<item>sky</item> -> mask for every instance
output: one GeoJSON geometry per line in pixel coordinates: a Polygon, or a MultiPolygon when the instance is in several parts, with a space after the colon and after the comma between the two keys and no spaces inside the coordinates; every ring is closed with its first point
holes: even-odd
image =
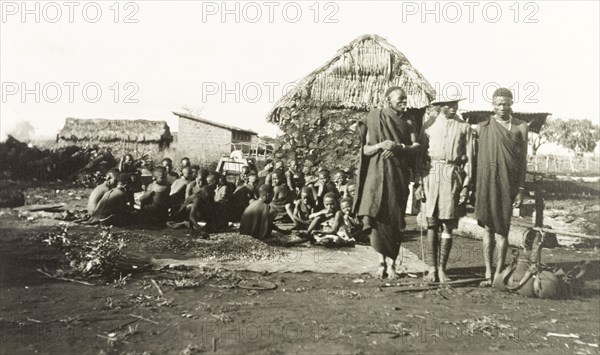
{"type": "Polygon", "coordinates": [[[469,1],[322,1],[290,2],[184,1],[91,1],[77,2],[1,1],[0,44],[0,80],[2,87],[0,106],[0,130],[2,138],[24,126],[33,127],[32,138],[55,137],[66,117],[91,118],[166,120],[173,131],[177,131],[177,120],[171,112],[189,110],[207,119],[253,130],[261,134],[275,136],[278,128],[266,122],[267,113],[292,84],[332,58],[339,49],[363,34],[378,34],[396,46],[438,91],[459,91],[467,100],[461,102],[461,110],[491,109],[489,97],[497,86],[511,87],[515,95],[514,111],[551,113],[556,117],[581,119],[586,118],[598,123],[599,116],[600,10],[598,1],[541,1],[537,2],[469,1]]]}

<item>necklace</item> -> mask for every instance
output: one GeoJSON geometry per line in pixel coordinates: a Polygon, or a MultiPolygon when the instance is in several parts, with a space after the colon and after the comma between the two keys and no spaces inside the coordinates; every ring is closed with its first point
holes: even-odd
{"type": "MultiPolygon", "coordinates": [[[[512,116],[510,116],[508,122],[508,126],[508,130],[511,131],[512,125],[512,116]]],[[[506,121],[499,119],[495,118],[498,123],[502,124],[506,124],[507,122],[508,121],[506,121]]]]}

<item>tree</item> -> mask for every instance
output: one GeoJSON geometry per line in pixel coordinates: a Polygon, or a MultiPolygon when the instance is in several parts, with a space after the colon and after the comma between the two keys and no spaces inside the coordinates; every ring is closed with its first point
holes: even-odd
{"type": "Polygon", "coordinates": [[[590,120],[586,119],[581,120],[573,119],[564,121],[560,126],[560,129],[558,137],[558,143],[571,150],[577,155],[581,155],[586,152],[591,152],[595,149],[597,141],[600,140],[600,131],[598,126],[593,124],[590,120]]]}
{"type": "Polygon", "coordinates": [[[551,142],[555,143],[559,143],[559,137],[563,128],[564,121],[559,118],[554,118],[551,116],[549,116],[544,124],[541,128],[539,133],[530,132],[529,143],[531,147],[532,155],[536,155],[537,151],[543,144],[551,142]]]}

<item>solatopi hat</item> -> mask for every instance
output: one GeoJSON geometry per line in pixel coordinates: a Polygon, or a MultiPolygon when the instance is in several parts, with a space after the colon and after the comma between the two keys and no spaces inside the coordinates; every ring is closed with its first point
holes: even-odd
{"type": "Polygon", "coordinates": [[[441,104],[446,103],[458,102],[466,99],[461,96],[458,92],[454,91],[453,92],[447,93],[436,93],[436,97],[435,98],[431,103],[431,105],[437,105],[441,104]]]}

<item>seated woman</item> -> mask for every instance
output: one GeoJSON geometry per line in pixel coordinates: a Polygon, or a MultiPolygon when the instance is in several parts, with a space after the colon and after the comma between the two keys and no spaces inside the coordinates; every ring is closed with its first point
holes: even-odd
{"type": "Polygon", "coordinates": [[[117,169],[112,169],[107,172],[104,183],[97,186],[92,192],[88,200],[87,209],[89,216],[95,211],[98,204],[106,192],[113,188],[117,185],[117,180],[119,173],[117,169]]]}
{"type": "Polygon", "coordinates": [[[170,189],[167,180],[167,170],[163,167],[158,167],[153,170],[153,182],[148,186],[147,190],[140,198],[141,209],[140,220],[141,224],[156,225],[164,225],[168,217],[168,213],[170,205],[169,201],[170,189]]]}
{"type": "Polygon", "coordinates": [[[128,224],[131,220],[131,216],[130,212],[133,206],[128,206],[127,186],[130,182],[130,175],[122,172],[118,177],[117,186],[105,193],[87,222],[84,224],[90,224],[113,225],[120,226],[128,224]]]}

